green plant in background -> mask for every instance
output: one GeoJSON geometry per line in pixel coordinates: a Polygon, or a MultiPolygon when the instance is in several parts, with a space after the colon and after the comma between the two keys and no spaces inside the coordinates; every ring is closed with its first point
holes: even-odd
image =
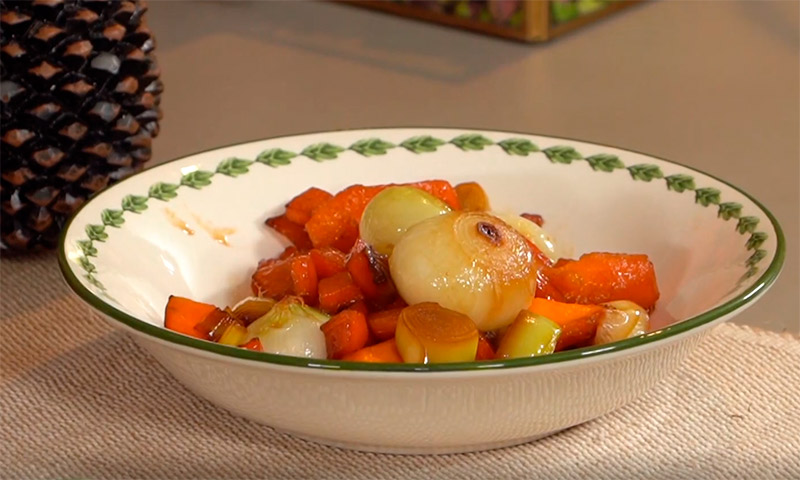
{"type": "Polygon", "coordinates": [[[596,12],[606,7],[610,0],[553,0],[550,2],[551,8],[551,16],[554,23],[562,23],[573,20],[581,16],[596,12]]]}

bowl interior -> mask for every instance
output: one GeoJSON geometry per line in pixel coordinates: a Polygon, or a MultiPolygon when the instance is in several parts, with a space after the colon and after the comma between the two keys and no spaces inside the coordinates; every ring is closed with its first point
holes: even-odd
{"type": "Polygon", "coordinates": [[[259,259],[276,255],[288,242],[264,226],[264,219],[281,212],[286,201],[312,185],[334,192],[355,183],[374,184],[441,178],[452,182],[477,181],[488,191],[494,210],[539,213],[565,253],[573,257],[591,251],[646,253],[654,262],[662,296],[652,319],[656,330],[754,294],[775,280],[783,249],[780,231],[771,215],[742,192],[718,180],[683,166],[630,151],[577,141],[504,132],[439,129],[381,129],[311,134],[260,141],[204,152],[155,167],[118,184],[92,199],[73,219],[63,237],[63,268],[80,294],[96,306],[102,304],[160,328],[168,295],[179,295],[223,305],[231,304],[249,293],[249,278],[259,259]]]}

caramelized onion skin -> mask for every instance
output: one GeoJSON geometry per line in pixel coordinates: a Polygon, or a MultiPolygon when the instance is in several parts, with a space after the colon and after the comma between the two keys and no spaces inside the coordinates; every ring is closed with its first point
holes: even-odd
{"type": "Polygon", "coordinates": [[[391,273],[399,293],[408,304],[434,302],[470,317],[480,331],[494,330],[511,324],[519,311],[527,307],[535,293],[536,275],[532,250],[523,236],[502,220],[488,213],[458,211],[430,218],[411,227],[396,245],[389,261],[391,273]]]}

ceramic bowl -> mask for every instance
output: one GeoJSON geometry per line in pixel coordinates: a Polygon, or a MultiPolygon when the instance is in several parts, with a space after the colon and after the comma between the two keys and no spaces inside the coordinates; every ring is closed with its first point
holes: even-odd
{"type": "Polygon", "coordinates": [[[566,139],[506,132],[407,128],[328,132],[276,138],[206,151],[157,166],[113,186],[90,200],[71,220],[62,237],[59,263],[72,290],[114,325],[127,331],[178,380],[198,395],[235,414],[308,439],[363,450],[410,453],[434,453],[479,450],[525,442],[596,418],[636,399],[676,367],[700,342],[709,327],[732,318],[758,299],[776,279],[784,257],[784,240],[776,219],[752,197],[721,180],[679,164],[628,150],[566,139]],[[163,314],[168,295],[175,294],[221,305],[231,304],[249,292],[249,277],[258,260],[279,253],[286,242],[264,226],[264,219],[281,211],[287,200],[312,185],[334,192],[349,185],[415,181],[435,178],[481,182],[497,209],[542,213],[548,230],[574,256],[593,250],[648,254],[654,262],[662,295],[653,316],[653,331],[637,338],[534,358],[459,364],[417,365],[355,364],[275,355],[212,344],[163,329],[163,314]]]}

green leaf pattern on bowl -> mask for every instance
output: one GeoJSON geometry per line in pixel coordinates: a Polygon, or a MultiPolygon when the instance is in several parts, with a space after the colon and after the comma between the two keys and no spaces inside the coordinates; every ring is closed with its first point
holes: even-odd
{"type": "Polygon", "coordinates": [[[262,152],[256,157],[255,161],[273,167],[288,165],[290,164],[293,158],[297,157],[296,153],[278,148],[273,148],[262,152]]]}
{"type": "Polygon", "coordinates": [[[555,146],[544,149],[543,151],[547,157],[551,162],[565,164],[569,164],[573,161],[583,159],[582,155],[570,146],[555,146]]]}
{"type": "Polygon", "coordinates": [[[395,144],[384,141],[378,138],[367,139],[359,140],[349,147],[349,149],[367,157],[379,155],[385,155],[389,149],[395,148],[395,144]]]}
{"type": "MultiPolygon", "coordinates": [[[[127,195],[121,201],[121,209],[104,209],[100,215],[101,224],[90,224],[85,227],[86,239],[78,240],[77,244],[83,255],[77,258],[77,262],[84,271],[86,280],[103,294],[108,296],[102,283],[96,278],[97,270],[89,258],[99,256],[94,242],[105,242],[108,238],[107,225],[118,229],[123,225],[125,212],[140,213],[148,208],[147,203],[150,197],[166,202],[176,198],[181,187],[198,189],[210,185],[214,175],[219,174],[234,178],[249,173],[251,166],[257,163],[274,168],[287,165],[299,154],[279,148],[271,148],[260,153],[252,160],[233,157],[221,160],[214,171],[196,170],[181,176],[179,183],[158,182],[150,186],[146,195],[127,195]]],[[[741,216],[743,206],[736,202],[722,202],[721,193],[718,189],[707,187],[697,188],[693,176],[679,173],[665,176],[660,167],[652,164],[638,164],[626,166],[616,154],[597,153],[584,159],[594,171],[612,173],[616,170],[626,169],[633,180],[648,182],[664,178],[667,189],[679,193],[694,191],[695,203],[704,207],[714,204],[719,206],[717,217],[723,220],[738,219],[736,229],[740,234],[751,233],[745,245],[746,251],[753,251],[744,263],[748,268],[741,280],[746,280],[758,272],[757,264],[767,256],[767,252],[760,248],[769,236],[764,232],[756,231],[760,219],[753,216],[741,216]]],[[[399,146],[416,154],[430,153],[449,143],[465,151],[478,151],[496,145],[499,150],[509,155],[527,156],[540,152],[553,163],[568,164],[585,158],[573,147],[562,145],[553,146],[541,150],[530,140],[519,138],[508,138],[496,142],[480,134],[467,133],[457,136],[448,142],[430,135],[418,135],[399,142],[399,146]]],[[[303,149],[300,154],[318,162],[337,159],[341,153],[350,150],[366,157],[385,155],[389,149],[398,147],[394,143],[373,137],[354,142],[348,149],[326,142],[312,144],[303,149]]]]}
{"type": "Polygon", "coordinates": [[[402,142],[400,145],[410,151],[417,154],[424,153],[436,152],[439,147],[447,143],[446,141],[427,135],[422,136],[418,136],[410,138],[402,142]]]}

